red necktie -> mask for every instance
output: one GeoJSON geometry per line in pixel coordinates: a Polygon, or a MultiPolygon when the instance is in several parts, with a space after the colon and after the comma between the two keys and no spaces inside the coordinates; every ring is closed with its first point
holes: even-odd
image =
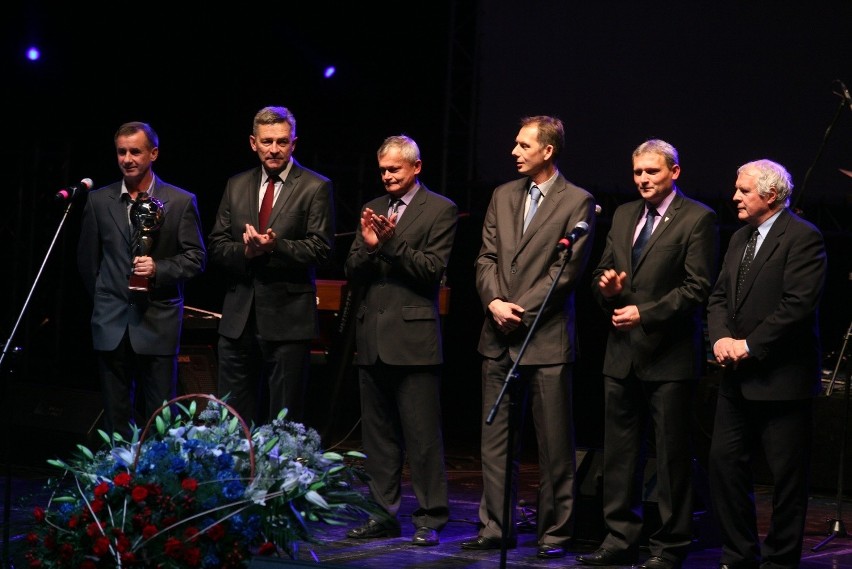
{"type": "Polygon", "coordinates": [[[270,177],[267,186],[260,209],[258,218],[259,224],[258,231],[263,232],[267,229],[273,203],[276,177],[270,177]]]}

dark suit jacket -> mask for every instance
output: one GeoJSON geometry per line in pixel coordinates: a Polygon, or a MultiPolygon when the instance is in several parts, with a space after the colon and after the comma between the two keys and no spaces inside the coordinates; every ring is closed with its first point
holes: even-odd
{"type": "Polygon", "coordinates": [[[711,345],[724,336],[747,340],[751,357],[734,366],[727,366],[720,387],[720,393],[738,393],[747,399],[762,400],[787,400],[808,398],[820,390],[821,361],[818,308],[826,277],[827,261],[823,238],[818,229],[785,208],[775,221],[752,262],[745,281],[739,305],[735,305],[736,277],[747,240],[754,229],[749,226],[739,229],[732,237],[724,259],[721,271],[708,304],[708,326],[711,345]]]}
{"type": "Polygon", "coordinates": [[[299,341],[317,338],[319,330],[315,278],[316,267],[329,263],[331,256],[335,229],[333,186],[329,179],[300,165],[292,158],[293,164],[270,216],[269,226],[277,235],[276,249],[272,254],[249,259],[245,258],[243,238],[246,223],[258,227],[259,198],[262,170],[260,166],[233,176],[228,180],[209,239],[211,260],[227,272],[229,280],[222,311],[219,333],[234,340],[242,334],[254,303],[258,332],[267,341],[299,341]]]}
{"type": "Polygon", "coordinates": [[[165,214],[163,224],[155,234],[150,255],[156,262],[156,275],[147,294],[131,293],[128,288],[128,277],[132,268],[131,235],[126,203],[121,200],[121,181],[90,192],[83,212],[81,233],[78,245],[78,266],[85,287],[93,299],[92,336],[94,349],[108,351],[116,348],[127,329],[132,347],[137,354],[154,355],[177,354],[180,347],[185,281],[203,271],[207,260],[195,195],[164,182],[155,176],[151,196],[163,202],[165,214]]]}
{"type": "Polygon", "coordinates": [[[635,269],[631,269],[632,243],[637,222],[644,210],[644,200],[636,200],[616,208],[600,263],[593,273],[592,293],[609,317],[615,308],[636,304],[640,314],[640,326],[628,331],[617,331],[610,325],[602,373],[610,377],[626,378],[633,366],[638,379],[665,381],[698,378],[706,356],[702,325],[705,303],[710,293],[715,275],[719,239],[715,212],[705,205],[684,196],[678,191],[644,249],[635,269]],[[602,297],[598,284],[601,274],[610,268],[628,275],[621,294],[611,299],[602,297]]]}
{"type": "Polygon", "coordinates": [[[546,365],[573,362],[575,358],[575,327],[574,288],[589,259],[595,226],[595,201],[591,194],[569,182],[560,173],[536,212],[526,232],[522,232],[524,203],[530,183],[528,177],[512,181],[495,188],[488,207],[483,227],[483,242],[475,264],[477,289],[486,316],[477,348],[484,357],[497,358],[508,349],[514,361],[535,318],[542,310],[545,298],[563,260],[556,247],[559,241],[581,221],[589,223],[589,232],[578,239],[572,248],[573,252],[541,316],[521,363],[528,365],[546,365]],[[523,324],[511,334],[505,335],[497,329],[486,306],[497,297],[524,307],[523,324]]]}
{"type": "MultiPolygon", "coordinates": [[[[406,208],[396,227],[394,236],[382,245],[376,254],[367,253],[359,225],[345,265],[346,276],[356,287],[362,287],[363,297],[356,314],[357,365],[374,365],[378,358],[389,365],[437,365],[443,362],[442,342],[438,301],[440,284],[451,255],[459,213],[455,203],[421,185],[406,208]]],[[[369,201],[364,207],[383,214],[388,211],[388,195],[369,201]]]]}

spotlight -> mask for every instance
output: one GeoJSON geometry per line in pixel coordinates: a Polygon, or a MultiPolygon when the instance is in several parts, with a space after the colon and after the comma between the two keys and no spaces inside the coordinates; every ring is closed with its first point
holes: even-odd
{"type": "Polygon", "coordinates": [[[336,70],[337,69],[333,66],[329,66],[325,69],[324,73],[324,77],[327,79],[330,78],[335,74],[336,70]]]}
{"type": "Polygon", "coordinates": [[[27,48],[26,56],[28,60],[33,61],[40,59],[40,52],[38,48],[34,47],[27,48]]]}

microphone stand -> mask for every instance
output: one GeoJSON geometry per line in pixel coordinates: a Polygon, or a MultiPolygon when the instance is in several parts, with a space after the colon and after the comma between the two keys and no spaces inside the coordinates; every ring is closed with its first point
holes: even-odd
{"type": "MultiPolygon", "coordinates": [[[[3,440],[3,450],[2,457],[5,463],[6,477],[4,504],[3,531],[3,568],[8,569],[13,569],[13,565],[10,560],[10,531],[12,475],[10,446],[10,434],[11,412],[6,412],[4,417],[3,440]]],[[[10,351],[12,343],[18,328],[22,321],[39,280],[44,271],[46,265],[72,207],[73,202],[70,198],[61,219],[17,319],[0,355],[0,376],[2,376],[3,364],[10,351]]],[[[0,379],[0,389],[3,393],[2,401],[7,401],[6,384],[5,380],[0,379]]],[[[9,409],[13,408],[9,403],[9,409]]]]}
{"type": "Polygon", "coordinates": [[[562,260],[557,273],[543,301],[541,308],[529,329],[516,358],[504,381],[503,386],[485,421],[487,425],[491,425],[502,400],[508,388],[513,387],[512,397],[509,402],[507,433],[506,461],[504,479],[504,501],[503,505],[500,568],[505,569],[507,561],[507,556],[509,533],[509,525],[511,518],[511,508],[514,454],[514,431],[517,418],[518,405],[514,383],[519,374],[517,370],[518,366],[542,315],[572,253],[572,249],[569,245],[562,254],[562,260]]]}
{"type": "Polygon", "coordinates": [[[844,95],[841,95],[841,101],[838,106],[833,117],[826,130],[821,143],[813,160],[806,173],[800,188],[793,201],[792,209],[797,212],[801,211],[797,206],[805,192],[813,170],[819,161],[834,128],[844,107],[849,103],[852,110],[852,103],[849,102],[844,95]]]}
{"type": "MultiPolygon", "coordinates": [[[[842,517],[843,503],[844,466],[847,445],[849,416],[850,412],[850,375],[852,375],[852,365],[848,365],[845,383],[843,425],[841,443],[839,452],[838,475],[836,505],[837,511],[835,519],[829,520],[830,534],[818,544],[810,549],[816,553],[836,537],[849,537],[842,517]]],[[[849,339],[852,335],[852,322],[850,322],[830,381],[826,391],[826,396],[831,396],[841,363],[845,358],[849,339]]],[[[851,361],[847,357],[847,363],[851,361]]]]}

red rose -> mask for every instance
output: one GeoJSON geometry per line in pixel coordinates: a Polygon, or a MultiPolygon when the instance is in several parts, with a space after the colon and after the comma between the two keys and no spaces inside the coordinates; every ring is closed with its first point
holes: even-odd
{"type": "Polygon", "coordinates": [[[169,537],[164,545],[164,550],[166,555],[175,559],[179,558],[182,552],[182,544],[177,538],[173,537],[169,537]]]}
{"type": "Polygon", "coordinates": [[[101,499],[96,499],[91,502],[91,509],[94,513],[98,513],[102,511],[104,507],[105,503],[105,501],[101,499]]]}
{"type": "Polygon", "coordinates": [[[90,559],[84,559],[79,566],[80,569],[97,569],[97,564],[96,566],[95,562],[90,559]]]}
{"type": "Polygon", "coordinates": [[[38,535],[34,532],[29,532],[26,536],[26,540],[28,544],[32,546],[36,546],[39,542],[40,540],[38,535]]]}
{"type": "Polygon", "coordinates": [[[141,486],[135,486],[132,491],[132,499],[136,502],[143,502],[147,497],[149,492],[145,487],[141,486]]]}
{"type": "Polygon", "coordinates": [[[71,544],[65,543],[59,547],[59,554],[61,559],[66,560],[70,560],[73,556],[74,552],[74,548],[71,544]]]}
{"type": "Polygon", "coordinates": [[[143,538],[147,540],[153,537],[158,531],[157,527],[151,524],[148,524],[143,527],[142,532],[143,538]]]}
{"type": "Polygon", "coordinates": [[[129,487],[132,477],[127,473],[120,473],[116,475],[113,481],[116,486],[125,488],[129,487]]]}
{"type": "Polygon", "coordinates": [[[108,538],[104,536],[99,536],[101,537],[96,538],[93,544],[92,549],[94,554],[99,557],[106,555],[109,551],[109,546],[110,544],[108,538]]]}
{"type": "Polygon", "coordinates": [[[198,487],[198,483],[196,479],[192,478],[187,478],[182,481],[181,485],[184,490],[192,492],[196,491],[198,487]]]}
{"type": "Polygon", "coordinates": [[[195,567],[199,565],[201,560],[201,552],[200,548],[196,547],[190,547],[185,550],[182,557],[184,561],[188,566],[195,567]]]}
{"type": "Polygon", "coordinates": [[[46,517],[44,509],[40,507],[35,507],[33,511],[33,514],[36,521],[40,523],[44,521],[46,517]]]}
{"type": "Polygon", "coordinates": [[[86,528],[86,533],[89,537],[93,537],[101,535],[101,526],[97,522],[93,522],[88,524],[86,528]]]}
{"type": "Polygon", "coordinates": [[[97,498],[102,498],[109,492],[110,488],[109,484],[106,482],[100,482],[94,489],[94,496],[97,498]]]}
{"type": "Polygon", "coordinates": [[[270,555],[276,552],[276,547],[274,543],[267,541],[260,545],[258,552],[261,555],[270,555]]]}
{"type": "Polygon", "coordinates": [[[221,539],[225,534],[225,530],[222,524],[218,523],[211,527],[207,532],[207,534],[212,541],[217,541],[221,539]]]}
{"type": "Polygon", "coordinates": [[[118,530],[116,530],[117,536],[116,545],[116,549],[121,553],[128,552],[131,548],[131,543],[129,538],[118,530]]]}

